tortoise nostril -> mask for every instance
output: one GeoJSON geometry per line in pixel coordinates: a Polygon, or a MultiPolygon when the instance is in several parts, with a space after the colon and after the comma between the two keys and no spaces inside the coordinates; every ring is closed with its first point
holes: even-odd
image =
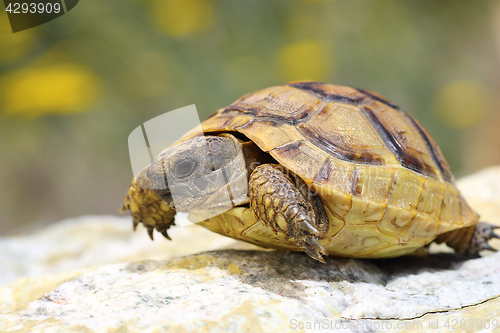
{"type": "Polygon", "coordinates": [[[152,170],[148,170],[147,175],[147,176],[151,183],[153,189],[158,190],[162,190],[160,189],[167,190],[168,188],[168,183],[165,174],[161,173],[162,174],[155,173],[154,171],[150,172],[152,170]]]}

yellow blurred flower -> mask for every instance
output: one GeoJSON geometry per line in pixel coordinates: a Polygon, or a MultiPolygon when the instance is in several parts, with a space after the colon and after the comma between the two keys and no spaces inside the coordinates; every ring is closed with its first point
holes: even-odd
{"type": "Polygon", "coordinates": [[[297,80],[314,80],[319,81],[323,80],[328,76],[327,72],[333,63],[333,57],[328,53],[326,45],[324,43],[314,40],[302,40],[284,46],[278,53],[277,61],[282,74],[288,81],[297,80]]]}
{"type": "Polygon", "coordinates": [[[11,116],[19,116],[27,118],[33,118],[48,114],[68,114],[86,111],[90,104],[95,101],[99,88],[99,83],[97,77],[80,65],[76,64],[64,64],[60,65],[54,65],[41,68],[28,68],[19,70],[4,77],[4,85],[2,103],[3,112],[11,116]]]}
{"type": "Polygon", "coordinates": [[[464,81],[453,81],[441,87],[436,97],[436,107],[438,114],[447,126],[455,128],[465,128],[473,126],[479,123],[487,111],[487,101],[488,97],[485,88],[479,82],[462,80],[464,81]]]}
{"type": "Polygon", "coordinates": [[[203,31],[211,27],[213,23],[213,11],[211,3],[207,0],[152,0],[152,12],[154,20],[159,27],[168,34],[172,36],[177,37],[203,31]]]}
{"type": "Polygon", "coordinates": [[[7,14],[8,13],[4,11],[0,13],[0,63],[8,63],[19,58],[28,52],[33,44],[33,31],[27,31],[19,32],[14,34],[11,29],[7,14]]]}

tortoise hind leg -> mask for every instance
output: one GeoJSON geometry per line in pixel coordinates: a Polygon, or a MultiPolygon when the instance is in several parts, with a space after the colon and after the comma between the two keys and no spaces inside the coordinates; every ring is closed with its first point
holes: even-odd
{"type": "Polygon", "coordinates": [[[479,251],[483,250],[498,251],[488,244],[488,241],[493,238],[500,238],[493,230],[500,227],[482,222],[480,222],[475,225],[466,228],[458,229],[440,235],[434,240],[439,244],[444,242],[451,247],[457,252],[469,256],[478,256],[479,251]]]}
{"type": "Polygon", "coordinates": [[[495,233],[494,229],[500,228],[499,226],[495,226],[487,223],[480,222],[475,225],[475,229],[470,241],[466,249],[465,250],[465,254],[470,255],[477,255],[479,251],[484,250],[497,251],[499,250],[495,249],[488,244],[488,241],[493,238],[500,238],[500,236],[495,233]]]}
{"type": "Polygon", "coordinates": [[[250,205],[255,215],[276,233],[280,232],[284,234],[286,239],[294,239],[296,244],[312,258],[324,263],[323,255],[329,254],[318,241],[326,233],[328,226],[328,219],[321,200],[318,195],[312,194],[305,183],[298,177],[292,175],[288,176],[280,166],[272,164],[264,164],[257,167],[252,173],[249,180],[249,189],[250,205]]]}

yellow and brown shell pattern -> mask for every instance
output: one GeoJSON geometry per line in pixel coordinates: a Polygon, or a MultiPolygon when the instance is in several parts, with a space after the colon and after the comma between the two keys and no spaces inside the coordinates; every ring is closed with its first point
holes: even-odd
{"type": "MultiPolygon", "coordinates": [[[[202,123],[202,131],[207,135],[215,135],[225,132],[240,133],[257,144],[260,149],[268,153],[280,164],[302,178],[309,187],[320,195],[330,221],[328,232],[319,242],[332,255],[352,257],[393,257],[412,252],[431,242],[439,235],[453,230],[471,226],[478,222],[478,215],[471,210],[457,189],[448,165],[435,142],[419,122],[376,93],[351,87],[315,82],[294,82],[284,85],[271,87],[244,96],[225,108],[220,109],[202,123]]],[[[200,224],[218,233],[266,247],[301,251],[292,241],[276,235],[257,220],[249,208],[238,207],[200,224]]],[[[199,127],[186,134],[181,141],[201,134],[199,127]]]]}

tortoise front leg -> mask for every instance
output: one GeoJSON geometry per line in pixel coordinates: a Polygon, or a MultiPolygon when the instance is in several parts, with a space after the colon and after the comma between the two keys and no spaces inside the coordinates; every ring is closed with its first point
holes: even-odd
{"type": "Polygon", "coordinates": [[[121,213],[127,210],[131,210],[133,221],[133,230],[135,231],[138,224],[143,223],[148,232],[149,236],[153,241],[153,233],[154,229],[161,233],[167,239],[171,240],[167,232],[171,225],[175,225],[175,218],[176,212],[171,198],[164,202],[151,188],[150,183],[144,184],[145,180],[138,177],[139,184],[138,185],[134,179],[128,191],[123,205],[120,210],[121,213]]]}
{"type": "Polygon", "coordinates": [[[321,262],[326,263],[322,256],[329,254],[318,241],[321,237],[325,235],[328,228],[328,219],[321,200],[318,195],[313,194],[302,180],[297,176],[285,174],[279,165],[269,164],[264,164],[257,167],[252,173],[249,180],[249,189],[250,207],[259,219],[263,221],[265,225],[271,228],[275,234],[279,232],[283,233],[287,239],[294,239],[296,244],[311,257],[321,262]]]}

